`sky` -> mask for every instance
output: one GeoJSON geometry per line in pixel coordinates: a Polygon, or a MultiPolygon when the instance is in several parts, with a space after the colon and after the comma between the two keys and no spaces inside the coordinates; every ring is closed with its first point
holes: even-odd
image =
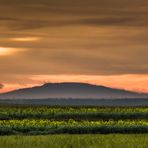
{"type": "Polygon", "coordinates": [[[148,92],[148,10],[148,0],[0,0],[0,93],[15,89],[34,86],[49,82],[84,82],[118,88],[141,92],[148,92]]]}

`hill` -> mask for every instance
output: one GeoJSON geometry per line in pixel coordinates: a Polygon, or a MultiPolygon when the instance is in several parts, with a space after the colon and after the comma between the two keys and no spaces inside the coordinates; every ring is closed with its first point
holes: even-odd
{"type": "Polygon", "coordinates": [[[85,83],[46,83],[46,84],[39,86],[34,86],[36,87],[22,89],[16,90],[6,93],[0,94],[0,99],[40,99],[45,98],[43,99],[49,98],[51,98],[72,99],[70,98],[75,99],[77,98],[82,99],[106,99],[131,98],[148,98],[148,94],[133,92],[120,89],[115,89],[103,86],[98,85],[94,85],[85,83]]]}

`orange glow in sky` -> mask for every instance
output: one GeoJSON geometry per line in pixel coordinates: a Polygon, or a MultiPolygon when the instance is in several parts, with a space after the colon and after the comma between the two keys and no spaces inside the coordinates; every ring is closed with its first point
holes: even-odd
{"type": "Polygon", "coordinates": [[[116,75],[106,76],[88,75],[68,75],[70,76],[64,75],[43,75],[37,75],[32,77],[32,79],[37,81],[40,82],[81,82],[94,84],[98,85],[102,85],[114,88],[119,88],[128,90],[132,91],[143,92],[148,92],[148,85],[147,87],[148,81],[148,75],[134,75],[131,74],[127,75],[116,75]]]}
{"type": "Polygon", "coordinates": [[[36,41],[40,39],[41,38],[35,37],[19,37],[17,38],[12,38],[11,40],[13,41],[26,42],[36,41]]]}
{"type": "Polygon", "coordinates": [[[18,48],[12,48],[4,47],[0,47],[0,56],[5,56],[13,54],[19,51],[24,51],[24,49],[18,48]]]}
{"type": "Polygon", "coordinates": [[[120,75],[106,76],[88,75],[33,75],[28,78],[34,82],[35,83],[29,84],[27,84],[27,81],[25,85],[23,84],[12,84],[6,83],[4,88],[0,90],[1,93],[16,89],[30,87],[38,85],[41,85],[45,83],[56,82],[81,82],[94,84],[98,85],[102,85],[114,88],[126,89],[127,90],[141,92],[148,92],[148,85],[147,87],[148,81],[148,75],[120,75]]]}
{"type": "Polygon", "coordinates": [[[0,47],[0,56],[3,55],[1,56],[6,55],[7,55],[12,53],[12,49],[10,48],[0,47]]]}

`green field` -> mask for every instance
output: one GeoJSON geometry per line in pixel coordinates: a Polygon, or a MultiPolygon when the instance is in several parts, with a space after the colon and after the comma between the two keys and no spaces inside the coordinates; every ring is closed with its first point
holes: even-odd
{"type": "Polygon", "coordinates": [[[0,106],[0,148],[147,148],[148,142],[148,107],[62,107],[34,106],[8,105],[0,106]]]}
{"type": "Polygon", "coordinates": [[[3,148],[147,148],[148,144],[148,134],[137,135],[115,134],[112,134],[108,135],[58,135],[38,136],[4,136],[0,137],[0,147],[3,148]]]}
{"type": "Polygon", "coordinates": [[[1,120],[16,119],[25,119],[29,118],[30,119],[44,119],[67,120],[72,119],[79,120],[110,120],[110,119],[114,120],[135,119],[148,119],[148,107],[57,107],[39,106],[0,106],[0,118],[1,120]]]}
{"type": "Polygon", "coordinates": [[[128,134],[148,133],[148,107],[59,107],[37,106],[12,106],[0,106],[0,135],[37,135],[60,134],[100,134],[119,133],[128,134]]]}
{"type": "Polygon", "coordinates": [[[101,120],[97,121],[78,121],[71,119],[67,121],[58,121],[52,120],[54,121],[46,120],[38,120],[26,119],[24,120],[1,120],[0,123],[0,131],[1,135],[20,134],[29,134],[33,135],[42,134],[61,134],[63,133],[68,134],[66,133],[73,134],[91,134],[89,133],[95,134],[99,133],[103,134],[112,133],[148,133],[148,121],[144,120],[138,120],[136,121],[126,120],[112,121],[114,120],[104,121],[101,120]]]}

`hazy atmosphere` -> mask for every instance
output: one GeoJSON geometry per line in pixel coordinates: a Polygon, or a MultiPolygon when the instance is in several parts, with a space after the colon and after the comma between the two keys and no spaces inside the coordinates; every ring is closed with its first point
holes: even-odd
{"type": "Polygon", "coordinates": [[[0,0],[0,92],[4,92],[24,87],[28,87],[41,84],[47,82],[85,82],[130,90],[141,92],[148,92],[148,8],[148,0],[102,0],[40,0],[0,0]]]}

